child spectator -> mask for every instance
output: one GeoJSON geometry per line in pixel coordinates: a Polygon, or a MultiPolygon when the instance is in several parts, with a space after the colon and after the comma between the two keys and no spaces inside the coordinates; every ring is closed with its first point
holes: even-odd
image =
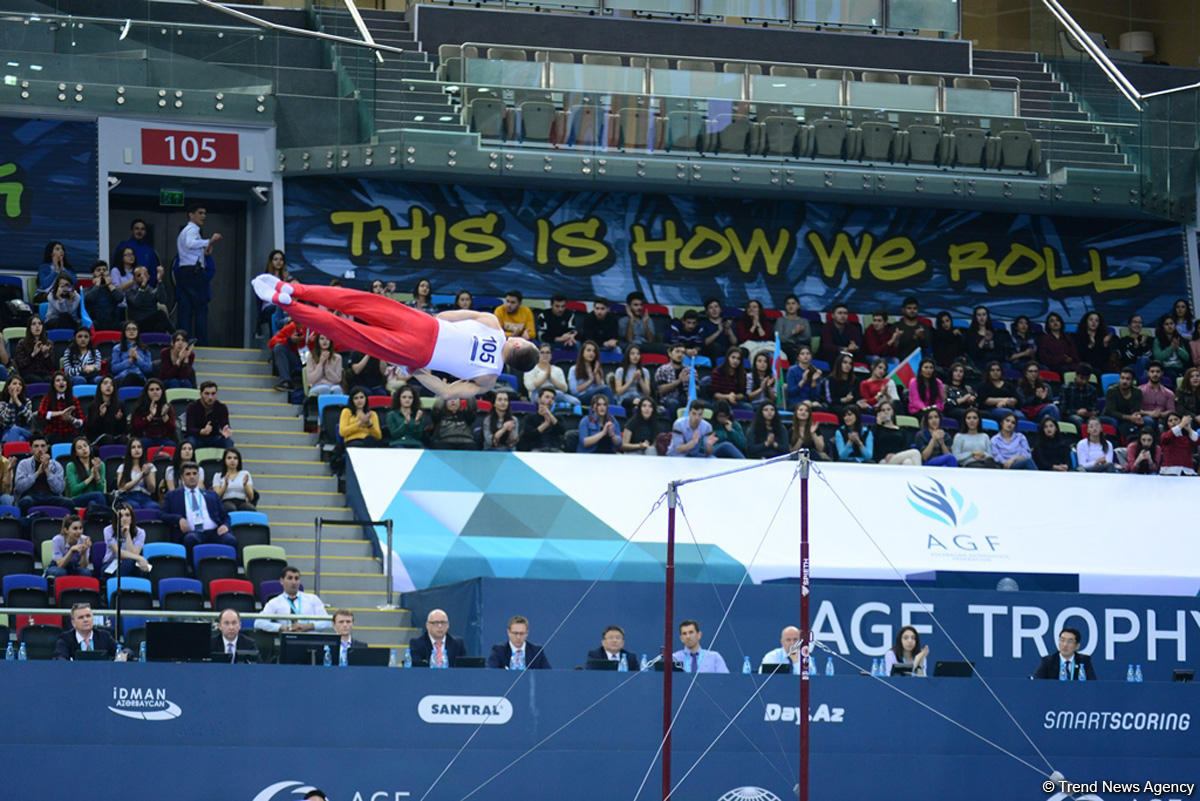
{"type": "Polygon", "coordinates": [[[834,307],[829,320],[821,329],[820,340],[820,355],[823,360],[831,364],[835,362],[839,355],[843,352],[854,354],[861,352],[863,348],[863,337],[860,324],[849,320],[848,306],[839,302],[834,307]]]}
{"type": "Polygon", "coordinates": [[[223,469],[212,478],[212,489],[220,499],[226,512],[241,511],[255,511],[258,496],[253,486],[251,474],[243,468],[241,453],[235,448],[228,448],[223,452],[222,463],[223,469]]]}
{"type": "Polygon", "coordinates": [[[810,457],[820,460],[832,460],[826,450],[826,442],[824,436],[820,433],[818,425],[812,416],[813,407],[810,402],[803,401],[794,407],[793,412],[792,432],[790,448],[793,452],[802,449],[809,449],[810,457]]]}
{"type": "Polygon", "coordinates": [[[1000,419],[1010,413],[1015,414],[1019,417],[1024,417],[1018,410],[1020,403],[1015,389],[1011,382],[1004,378],[1002,366],[997,362],[992,362],[987,365],[984,380],[978,393],[981,408],[994,418],[1000,419]]]}
{"type": "Polygon", "coordinates": [[[590,404],[594,397],[602,394],[610,403],[613,399],[612,390],[608,387],[599,358],[599,346],[595,341],[587,340],[582,344],[575,364],[568,370],[567,379],[570,393],[578,398],[581,404],[590,404]]]}
{"type": "Polygon", "coordinates": [[[927,408],[943,409],[945,394],[943,382],[935,376],[936,365],[932,359],[922,359],[919,365],[917,375],[910,379],[908,386],[908,409],[910,414],[917,415],[927,408]]]}
{"type": "Polygon", "coordinates": [[[68,375],[74,385],[97,383],[102,374],[103,361],[99,350],[93,347],[91,331],[85,327],[79,327],[75,332],[72,342],[64,352],[60,362],[61,369],[68,375]]]}
{"type": "Polygon", "coordinates": [[[73,330],[81,326],[79,311],[81,298],[74,285],[75,279],[61,274],[55,280],[47,299],[48,306],[46,327],[52,329],[69,329],[73,330]]]}
{"type": "Polygon", "coordinates": [[[895,422],[895,410],[891,400],[880,400],[876,412],[876,422],[873,433],[874,440],[873,456],[878,463],[895,465],[920,466],[922,462],[920,450],[909,447],[904,433],[895,422]]]}
{"type": "Polygon", "coordinates": [[[117,467],[115,484],[116,496],[119,502],[130,506],[136,509],[159,508],[154,499],[157,493],[156,466],[146,458],[143,442],[135,437],[128,443],[122,463],[117,467]]]}
{"type": "Polygon", "coordinates": [[[1157,437],[1153,429],[1146,427],[1140,431],[1135,441],[1129,443],[1127,447],[1126,471],[1132,473],[1151,474],[1160,472],[1161,452],[1156,442],[1157,437]]]}
{"type": "Polygon", "coordinates": [[[1166,415],[1166,427],[1160,439],[1161,449],[1161,466],[1160,473],[1164,475],[1182,475],[1193,476],[1197,475],[1195,468],[1196,443],[1200,440],[1200,435],[1192,429],[1193,417],[1183,416],[1173,410],[1166,415]]]}
{"type": "Polygon", "coordinates": [[[119,386],[140,386],[145,384],[147,378],[152,377],[153,367],[149,350],[141,341],[139,328],[137,322],[127,321],[122,331],[122,339],[113,348],[110,363],[110,372],[119,386]]]}
{"type": "Polygon", "coordinates": [[[748,374],[746,400],[751,406],[758,406],[768,401],[773,401],[776,397],[776,377],[772,366],[770,353],[761,350],[754,354],[752,361],[752,368],[748,374]]]}
{"type": "Polygon", "coordinates": [[[1074,379],[1063,386],[1060,404],[1062,416],[1082,430],[1086,424],[1086,420],[1098,414],[1099,391],[1095,383],[1091,379],[1093,372],[1091,365],[1086,362],[1081,362],[1077,365],[1074,379]]]}
{"type": "Polygon", "coordinates": [[[146,447],[170,445],[175,446],[177,439],[176,414],[165,398],[165,387],[159,379],[151,378],[146,383],[131,416],[131,429],[133,434],[141,439],[146,447]]]}
{"type": "Polygon", "coordinates": [[[856,406],[848,406],[842,411],[841,418],[843,423],[837,430],[835,436],[835,443],[839,459],[843,461],[869,462],[873,459],[874,445],[872,432],[863,426],[861,413],[856,406]]]}
{"type": "Polygon", "coordinates": [[[18,343],[15,350],[14,361],[18,371],[27,383],[48,383],[52,374],[56,369],[53,358],[54,348],[47,335],[43,321],[38,315],[33,315],[26,327],[26,334],[18,343]]]}
{"type": "Polygon", "coordinates": [[[967,408],[963,415],[963,428],[952,440],[952,454],[960,467],[992,468],[997,466],[992,456],[990,438],[981,429],[981,414],[977,408],[967,408]]]}
{"type": "Polygon", "coordinates": [[[743,458],[747,447],[747,442],[745,434],[740,423],[733,418],[732,409],[729,403],[722,400],[714,404],[713,419],[713,430],[717,440],[717,444],[714,448],[714,452],[725,445],[723,458],[743,458]]]}
{"type": "Polygon", "coordinates": [[[512,289],[506,292],[504,303],[494,309],[494,313],[498,319],[507,337],[517,336],[532,340],[536,338],[536,330],[532,312],[529,308],[522,305],[523,295],[519,290],[512,289]]]}
{"type": "Polygon", "coordinates": [[[1041,376],[1037,363],[1029,363],[1024,368],[1021,377],[1015,387],[1020,410],[1025,417],[1032,419],[1039,419],[1046,416],[1059,420],[1059,410],[1054,404],[1049,385],[1041,376]]]}
{"type": "Polygon", "coordinates": [[[1038,436],[1033,446],[1033,458],[1039,470],[1065,472],[1071,470],[1071,447],[1061,435],[1058,423],[1053,417],[1043,417],[1040,422],[1038,436]]]}
{"type": "Polygon", "coordinates": [[[1005,358],[1012,368],[1020,370],[1029,361],[1034,360],[1037,355],[1037,338],[1033,332],[1031,323],[1028,317],[1021,315],[1014,320],[1011,328],[1009,348],[1005,358]]]}
{"type": "Polygon", "coordinates": [[[84,419],[80,405],[73,395],[72,386],[65,373],[57,370],[52,376],[49,390],[40,403],[37,416],[43,433],[50,444],[54,444],[71,441],[82,427],[84,419]]]}
{"type": "Polygon", "coordinates": [[[920,452],[922,463],[929,466],[943,466],[954,467],[958,465],[952,450],[953,435],[941,427],[942,414],[936,407],[930,406],[923,410],[921,417],[921,427],[914,438],[914,445],[920,452]]]}
{"type": "Polygon", "coordinates": [[[85,436],[79,436],[72,441],[71,457],[65,468],[66,495],[74,502],[75,506],[85,508],[92,504],[107,506],[106,491],[107,481],[104,462],[92,454],[90,444],[85,436]]]}
{"type": "Polygon", "coordinates": [[[887,314],[885,310],[877,310],[872,315],[872,321],[863,334],[865,354],[878,358],[895,358],[897,354],[896,347],[900,334],[887,320],[887,314]]]}
{"type": "Polygon", "coordinates": [[[1079,323],[1075,336],[1076,351],[1080,361],[1093,365],[1105,373],[1111,367],[1117,338],[1108,330],[1103,318],[1098,311],[1090,311],[1085,314],[1079,323]]]}
{"type": "Polygon", "coordinates": [[[812,352],[809,344],[801,344],[797,349],[794,359],[795,363],[788,368],[785,379],[788,404],[793,405],[803,402],[817,403],[823,375],[821,370],[812,364],[812,352]]]}
{"type": "Polygon", "coordinates": [[[836,356],[829,375],[825,377],[818,391],[818,401],[820,405],[836,413],[847,406],[869,407],[870,403],[858,397],[858,384],[854,377],[853,357],[848,353],[841,353],[836,356]]]}
{"type": "Polygon", "coordinates": [[[579,399],[568,393],[569,387],[562,368],[552,363],[553,351],[549,344],[543,343],[539,348],[539,360],[533,368],[525,372],[522,379],[529,397],[534,398],[538,397],[543,389],[549,389],[555,392],[557,399],[564,403],[579,404],[579,399]]]}
{"type": "Polygon", "coordinates": [[[9,377],[0,396],[0,432],[4,443],[29,440],[34,426],[35,413],[31,402],[26,395],[25,382],[21,376],[14,375],[9,377]]]}
{"type": "Polygon", "coordinates": [[[1000,418],[1000,431],[991,438],[991,453],[998,465],[1004,469],[1029,470],[1037,470],[1037,466],[1032,457],[1032,452],[1024,434],[1016,431],[1017,418],[1015,413],[1009,411],[1000,418]]]}
{"type": "Polygon", "coordinates": [[[376,447],[382,442],[382,434],[377,413],[369,408],[367,392],[363,387],[356,387],[351,390],[347,407],[342,409],[339,422],[339,431],[346,447],[376,447]]]}
{"type": "Polygon", "coordinates": [[[622,363],[610,377],[610,381],[616,403],[624,403],[640,397],[651,395],[651,382],[649,370],[642,366],[642,350],[639,344],[631,344],[625,350],[622,363]]]}
{"type": "Polygon", "coordinates": [[[439,397],[435,402],[433,413],[433,429],[430,438],[431,447],[439,449],[454,450],[474,450],[478,447],[472,429],[472,424],[475,415],[473,400],[454,398],[444,399],[439,397]]]}
{"type": "Polygon", "coordinates": [[[710,393],[714,401],[724,401],[731,406],[743,406],[746,396],[747,376],[743,361],[742,349],[736,346],[732,346],[727,349],[724,360],[712,373],[710,377],[710,393]]]}
{"type": "Polygon", "coordinates": [[[390,409],[386,418],[390,447],[415,448],[423,448],[425,432],[428,426],[428,419],[420,405],[415,390],[408,386],[403,386],[394,393],[390,409]]]}
{"type": "Polygon", "coordinates": [[[798,348],[803,344],[810,344],[812,335],[810,323],[807,319],[800,315],[800,303],[797,295],[789,295],[785,298],[783,313],[774,323],[774,334],[779,338],[783,352],[789,361],[795,360],[798,348]]]}
{"type": "Polygon", "coordinates": [[[123,406],[119,399],[115,383],[111,376],[103,376],[97,386],[95,395],[89,404],[85,419],[83,431],[88,440],[94,445],[107,444],[118,444],[124,441],[127,428],[127,421],[123,406]]]}
{"type": "Polygon", "coordinates": [[[523,451],[546,452],[562,452],[564,448],[565,429],[553,412],[557,394],[551,387],[540,389],[536,396],[537,408],[536,412],[526,415],[520,426],[519,449],[523,451]]]}
{"type": "Polygon", "coordinates": [[[757,407],[750,429],[746,451],[746,455],[751,458],[770,458],[789,453],[789,443],[786,430],[778,415],[775,401],[769,398],[757,407]]]}
{"type": "Polygon", "coordinates": [[[54,578],[67,575],[78,575],[91,576],[93,571],[90,553],[92,544],[90,538],[83,533],[83,522],[77,515],[69,515],[63,518],[60,532],[52,538],[52,562],[44,568],[46,576],[54,578]]]}
{"type": "Polygon", "coordinates": [[[195,356],[194,349],[194,342],[189,342],[187,331],[177,330],[172,336],[170,346],[162,348],[160,354],[159,377],[167,388],[193,388],[197,385],[194,367],[195,356]]]}
{"type": "Polygon", "coordinates": [[[581,419],[579,425],[579,439],[577,453],[621,453],[623,443],[620,422],[609,414],[609,401],[605,395],[597,394],[592,397],[590,413],[581,419]]]}
{"type": "Polygon", "coordinates": [[[505,392],[496,392],[492,402],[492,410],[484,417],[482,428],[484,450],[492,450],[511,451],[515,450],[518,440],[518,422],[511,411],[511,396],[505,392]]]}
{"type": "Polygon", "coordinates": [[[84,303],[95,330],[110,331],[119,330],[121,321],[124,317],[124,294],[114,286],[108,266],[104,261],[96,261],[92,271],[92,285],[84,294],[84,303]]]}
{"type": "Polygon", "coordinates": [[[877,359],[872,363],[868,377],[859,383],[859,394],[866,404],[864,408],[874,409],[884,401],[898,402],[899,398],[896,384],[887,374],[887,363],[881,359],[877,359]]]}
{"type": "Polygon", "coordinates": [[[309,395],[317,396],[325,394],[340,392],[343,378],[343,362],[341,356],[337,353],[331,340],[323,334],[318,334],[305,367],[309,395]]]}

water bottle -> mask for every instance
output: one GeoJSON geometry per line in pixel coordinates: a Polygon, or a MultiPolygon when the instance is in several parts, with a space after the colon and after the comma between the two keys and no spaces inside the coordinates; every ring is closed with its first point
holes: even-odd
{"type": "Polygon", "coordinates": [[[1133,665],[1129,663],[1127,670],[1126,681],[1129,683],[1133,683],[1135,680],[1135,675],[1133,665]]]}
{"type": "Polygon", "coordinates": [[[1060,681],[1067,681],[1069,677],[1067,671],[1066,662],[1060,659],[1060,666],[1059,677],[1058,677],[1060,681]]]}
{"type": "Polygon", "coordinates": [[[410,650],[406,648],[403,661],[403,667],[407,669],[412,667],[412,658],[410,650]]]}
{"type": "Polygon", "coordinates": [[[623,653],[621,653],[618,661],[617,670],[619,672],[628,672],[628,664],[626,655],[623,653]]]}
{"type": "Polygon", "coordinates": [[[646,653],[641,654],[640,669],[643,671],[650,669],[650,664],[646,653]]]}
{"type": "Polygon", "coordinates": [[[1135,683],[1143,683],[1143,675],[1141,665],[1137,664],[1135,667],[1134,679],[1135,683]]]}
{"type": "Polygon", "coordinates": [[[1078,671],[1077,680],[1080,681],[1087,681],[1085,665],[1079,664],[1077,673],[1078,671]]]}
{"type": "Polygon", "coordinates": [[[810,655],[809,660],[809,675],[814,676],[818,675],[818,671],[816,665],[815,659],[810,655]]]}
{"type": "Polygon", "coordinates": [[[13,661],[15,658],[15,653],[14,648],[11,642],[9,642],[6,648],[5,657],[6,661],[13,661]]]}
{"type": "Polygon", "coordinates": [[[748,675],[752,673],[751,661],[748,655],[744,656],[744,660],[742,670],[743,674],[747,674],[748,675]]]}
{"type": "Polygon", "coordinates": [[[330,647],[327,645],[325,645],[323,651],[323,665],[327,667],[332,665],[332,660],[330,647]]]}
{"type": "Polygon", "coordinates": [[[18,661],[27,661],[27,654],[26,645],[23,641],[19,647],[18,653],[17,657],[18,661]]]}
{"type": "Polygon", "coordinates": [[[835,674],[835,671],[833,662],[832,657],[828,657],[826,662],[825,673],[826,676],[831,676],[835,674]]]}
{"type": "Polygon", "coordinates": [[[344,667],[348,665],[348,649],[343,648],[339,647],[339,661],[338,663],[340,667],[344,667]]]}
{"type": "Polygon", "coordinates": [[[144,639],[139,645],[138,661],[144,664],[147,660],[146,653],[146,643],[144,639]]]}
{"type": "Polygon", "coordinates": [[[883,660],[878,658],[873,660],[872,667],[872,676],[881,677],[884,675],[883,660]]]}
{"type": "Polygon", "coordinates": [[[389,654],[388,667],[393,668],[397,666],[396,653],[394,648],[389,648],[389,654]]]}

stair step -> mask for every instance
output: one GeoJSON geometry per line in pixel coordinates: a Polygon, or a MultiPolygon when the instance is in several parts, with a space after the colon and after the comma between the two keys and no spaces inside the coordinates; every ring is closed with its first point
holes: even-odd
{"type": "Polygon", "coordinates": [[[258,490],[264,492],[275,490],[297,490],[332,493],[336,492],[337,482],[336,478],[332,476],[309,476],[293,474],[267,473],[256,473],[253,476],[254,487],[258,490]]]}
{"type": "MultiPolygon", "coordinates": [[[[202,372],[197,369],[197,377],[200,381],[211,380],[217,383],[220,388],[239,389],[263,389],[276,392],[278,397],[286,400],[286,394],[273,388],[277,380],[273,375],[257,373],[202,372]]],[[[262,398],[262,400],[269,400],[269,398],[262,398]]]]}
{"type": "MultiPolygon", "coordinates": [[[[383,573],[381,561],[372,557],[349,556],[326,554],[323,548],[321,561],[323,582],[329,570],[375,575],[381,577],[383,573]]],[[[315,556],[311,554],[294,554],[288,550],[288,560],[302,571],[306,575],[312,575],[314,570],[315,556]]]]}
{"type": "MultiPolygon", "coordinates": [[[[373,552],[370,542],[364,539],[329,539],[322,536],[322,558],[329,556],[339,556],[363,559],[373,559],[373,552]]],[[[272,544],[283,546],[289,556],[304,556],[311,559],[315,554],[315,539],[311,538],[287,537],[280,537],[272,536],[272,544]]]]}
{"type": "Polygon", "coordinates": [[[285,404],[280,406],[279,414],[239,414],[231,410],[230,418],[231,426],[238,432],[251,429],[277,433],[295,433],[301,431],[301,423],[293,411],[294,407],[285,404]]]}
{"type": "Polygon", "coordinates": [[[205,347],[197,346],[195,350],[197,362],[197,366],[212,360],[257,361],[262,362],[264,358],[263,352],[259,349],[247,348],[237,348],[205,347]]]}
{"type": "Polygon", "coordinates": [[[254,477],[260,473],[267,472],[277,473],[282,470],[287,470],[294,475],[306,478],[325,478],[330,476],[330,467],[325,463],[321,462],[314,450],[311,460],[263,458],[256,458],[248,457],[243,451],[244,465],[254,477]]]}
{"type": "MultiPolygon", "coordinates": [[[[357,571],[333,571],[325,570],[323,566],[320,585],[323,595],[325,590],[352,590],[375,589],[380,592],[384,591],[386,578],[383,574],[378,572],[372,573],[357,571]]],[[[399,600],[394,594],[394,600],[399,600]]]]}
{"type": "Polygon", "coordinates": [[[290,432],[264,431],[234,427],[238,447],[255,446],[265,446],[288,445],[315,447],[316,441],[316,435],[301,431],[299,420],[293,420],[295,429],[290,432]]]}
{"type": "Polygon", "coordinates": [[[347,608],[354,613],[356,629],[358,625],[374,627],[386,627],[394,629],[413,629],[412,616],[410,611],[405,609],[393,610],[380,610],[373,607],[342,607],[347,608]]]}
{"type": "Polygon", "coordinates": [[[293,524],[306,527],[310,533],[317,517],[336,520],[354,520],[351,510],[343,508],[326,508],[282,506],[271,506],[260,504],[257,510],[268,515],[274,533],[276,524],[293,524]]]}
{"type": "Polygon", "coordinates": [[[264,505],[275,507],[325,509],[345,509],[345,499],[342,494],[334,492],[318,492],[267,490],[260,491],[261,496],[260,507],[264,505]]]}

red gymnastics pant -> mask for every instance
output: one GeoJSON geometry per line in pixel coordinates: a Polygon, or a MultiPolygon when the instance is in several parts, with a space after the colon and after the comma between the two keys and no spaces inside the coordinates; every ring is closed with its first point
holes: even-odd
{"type": "Polygon", "coordinates": [[[291,282],[293,303],[283,307],[295,322],[329,337],[339,349],[363,352],[382,360],[414,369],[423,368],[432,358],[438,333],[438,323],[434,317],[380,295],[346,288],[308,285],[291,282]],[[361,322],[340,317],[329,311],[308,304],[316,304],[351,315],[361,322]]]}

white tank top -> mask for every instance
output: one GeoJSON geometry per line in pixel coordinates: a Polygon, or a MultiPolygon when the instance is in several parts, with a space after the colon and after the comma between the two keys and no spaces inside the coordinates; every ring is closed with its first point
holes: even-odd
{"type": "Polygon", "coordinates": [[[438,332],[432,356],[427,366],[431,370],[444,372],[463,379],[470,379],[484,375],[499,375],[504,367],[501,353],[506,337],[503,331],[474,320],[449,321],[438,319],[438,332]]]}

